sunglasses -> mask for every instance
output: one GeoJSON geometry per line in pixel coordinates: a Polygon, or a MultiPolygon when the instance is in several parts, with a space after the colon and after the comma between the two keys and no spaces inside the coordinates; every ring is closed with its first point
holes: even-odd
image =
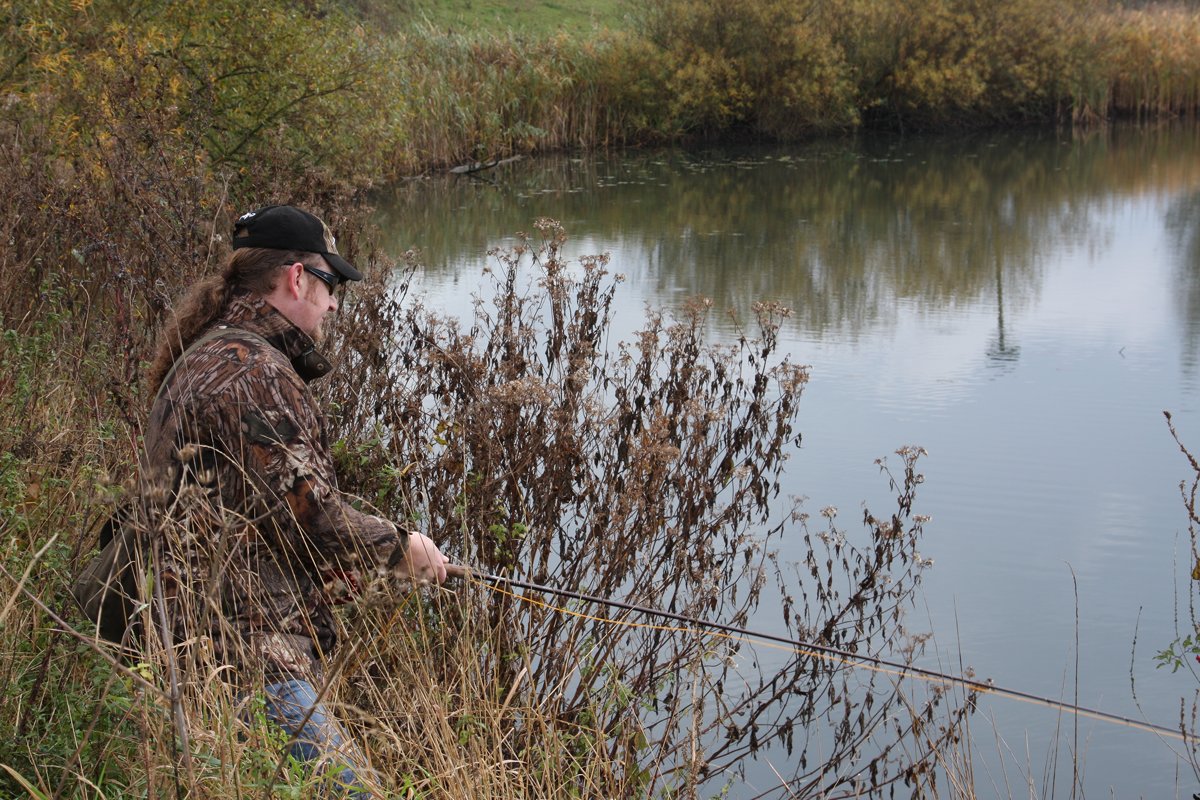
{"type": "Polygon", "coordinates": [[[314,268],[307,265],[303,265],[304,271],[312,275],[320,280],[327,285],[331,294],[335,291],[340,281],[340,276],[314,268]]]}

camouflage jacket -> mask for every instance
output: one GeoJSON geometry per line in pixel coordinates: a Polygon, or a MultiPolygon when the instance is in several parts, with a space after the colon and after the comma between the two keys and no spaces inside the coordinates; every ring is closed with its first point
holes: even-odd
{"type": "Polygon", "coordinates": [[[334,648],[336,637],[331,605],[344,597],[348,584],[386,574],[403,557],[408,535],[383,517],[357,508],[337,487],[324,419],[306,382],[328,373],[330,366],[315,350],[312,339],[259,297],[236,296],[214,327],[223,330],[185,352],[166,379],[153,406],[146,431],[143,496],[165,544],[163,578],[177,640],[189,644],[180,651],[192,660],[205,655],[218,665],[261,675],[268,680],[290,677],[321,678],[321,656],[334,648]]]}

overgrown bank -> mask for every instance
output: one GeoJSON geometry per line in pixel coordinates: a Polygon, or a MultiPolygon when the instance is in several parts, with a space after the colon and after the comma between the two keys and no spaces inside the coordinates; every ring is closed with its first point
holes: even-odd
{"type": "MultiPolygon", "coordinates": [[[[742,133],[788,137],[861,125],[922,126],[1192,113],[1195,21],[1183,11],[1129,11],[1072,3],[657,3],[631,28],[578,37],[403,29],[381,39],[345,12],[302,4],[209,2],[51,2],[7,4],[0,12],[0,163],[7,185],[0,199],[0,557],[0,682],[16,700],[0,709],[0,793],[94,797],[168,796],[183,779],[170,721],[155,700],[52,617],[69,611],[63,588],[90,542],[78,534],[111,506],[133,467],[146,400],[140,378],[154,335],[180,289],[222,257],[231,216],[253,204],[281,199],[316,208],[340,231],[343,248],[376,279],[345,310],[342,380],[325,390],[340,412],[338,450],[347,484],[399,517],[414,517],[463,561],[548,574],[570,585],[737,620],[755,610],[757,592],[728,599],[714,589],[775,574],[753,532],[808,534],[806,518],[767,518],[790,441],[804,373],[767,364],[778,308],[748,323],[744,353],[706,348],[702,305],[680,320],[651,319],[637,346],[611,361],[601,347],[612,288],[599,261],[578,285],[550,268],[543,294],[529,299],[497,286],[498,315],[463,333],[417,307],[399,308],[380,282],[391,265],[375,257],[355,211],[359,187],[423,169],[545,148],[586,147],[742,133]]],[[[435,796],[690,796],[711,771],[773,740],[797,754],[794,793],[815,795],[904,782],[929,788],[932,763],[952,757],[962,707],[956,698],[911,697],[799,657],[777,674],[741,674],[737,648],[652,630],[617,636],[606,627],[484,596],[431,609],[416,597],[344,616],[353,647],[333,691],[390,775],[392,790],[435,796]]],[[[906,452],[895,482],[898,506],[854,532],[823,522],[811,532],[810,596],[784,584],[784,625],[866,654],[905,645],[898,619],[918,580],[915,452],[906,452]]],[[[304,775],[275,774],[277,741],[218,691],[191,687],[193,762],[182,793],[194,797],[260,796],[274,779],[281,797],[306,792],[304,775]]],[[[161,663],[138,662],[136,674],[161,687],[161,663]]],[[[545,263],[553,268],[557,231],[548,226],[545,263]]]]}
{"type": "Polygon", "coordinates": [[[286,152],[285,168],[322,168],[345,178],[383,180],[426,168],[527,151],[737,135],[789,138],[862,126],[903,128],[1192,115],[1200,101],[1200,15],[1186,7],[1154,4],[1131,9],[1099,0],[827,0],[799,3],[782,0],[712,3],[695,0],[658,0],[629,10],[621,27],[533,36],[502,29],[442,30],[420,20],[387,28],[340,9],[267,2],[248,18],[237,3],[164,3],[60,2],[9,4],[0,36],[0,82],[8,118],[38,117],[67,159],[80,147],[101,146],[131,114],[154,138],[171,131],[204,153],[211,166],[261,169],[264,152],[286,152]]]}

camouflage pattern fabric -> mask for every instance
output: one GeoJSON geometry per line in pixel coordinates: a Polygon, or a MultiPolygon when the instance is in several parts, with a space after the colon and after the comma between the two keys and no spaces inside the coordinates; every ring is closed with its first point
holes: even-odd
{"type": "Polygon", "coordinates": [[[271,681],[292,678],[320,681],[322,656],[335,648],[336,636],[331,604],[345,600],[350,587],[388,577],[404,555],[408,535],[380,515],[356,505],[337,488],[324,419],[306,382],[329,372],[329,364],[315,351],[312,339],[261,298],[244,294],[233,298],[218,324],[230,330],[200,343],[182,356],[154,402],[146,432],[142,491],[152,530],[164,542],[162,578],[177,644],[185,658],[231,667],[239,676],[271,681]]]}

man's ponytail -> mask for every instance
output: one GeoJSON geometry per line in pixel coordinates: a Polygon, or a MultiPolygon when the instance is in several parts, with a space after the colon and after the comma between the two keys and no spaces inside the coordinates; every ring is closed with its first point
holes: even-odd
{"type": "Polygon", "coordinates": [[[168,321],[160,337],[157,351],[148,374],[148,393],[152,396],[158,392],[162,382],[177,358],[223,314],[235,291],[244,290],[265,296],[271,292],[279,278],[279,268],[297,262],[310,260],[311,254],[291,251],[257,248],[243,248],[234,251],[221,274],[205,278],[191,288],[179,303],[175,312],[168,321]]]}

